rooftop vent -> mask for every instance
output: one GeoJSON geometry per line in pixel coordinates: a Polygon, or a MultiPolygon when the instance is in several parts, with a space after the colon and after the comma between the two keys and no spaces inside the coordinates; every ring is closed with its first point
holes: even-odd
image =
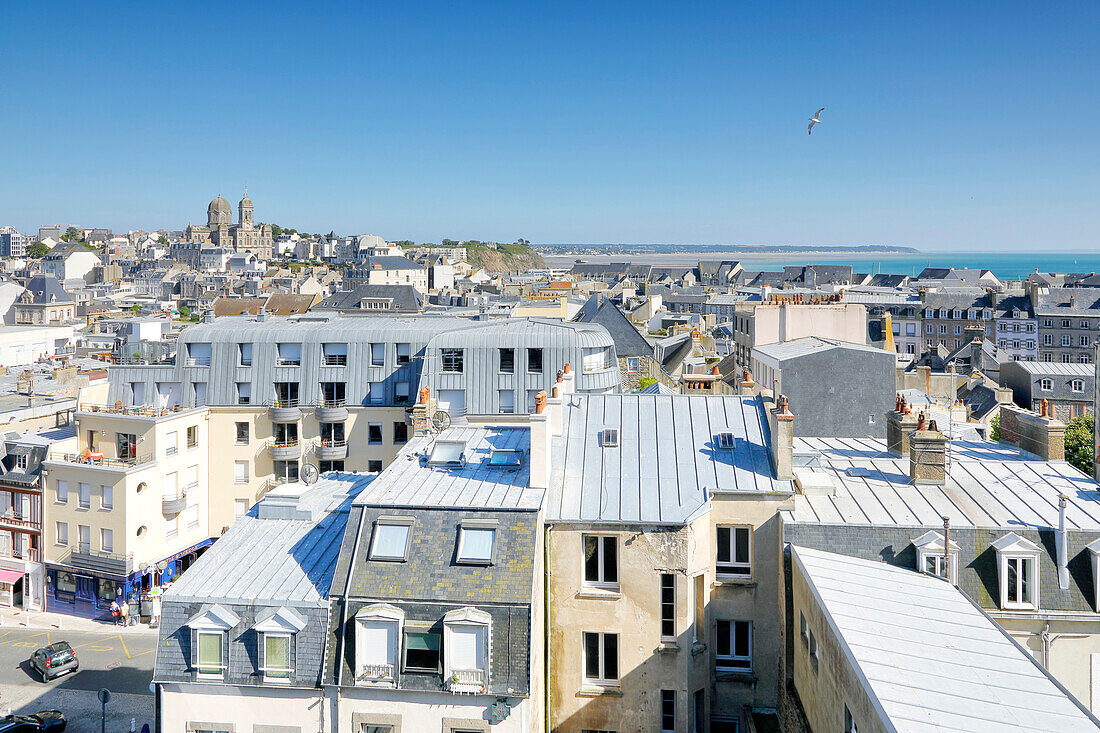
{"type": "Polygon", "coordinates": [[[428,459],[429,465],[437,465],[451,467],[460,467],[466,464],[464,454],[465,442],[461,441],[437,441],[433,446],[428,459]]]}
{"type": "Polygon", "coordinates": [[[734,434],[730,432],[724,432],[717,435],[717,444],[720,449],[732,449],[735,444],[734,434]]]}
{"type": "Polygon", "coordinates": [[[619,434],[617,429],[613,428],[608,428],[600,431],[599,436],[599,443],[601,447],[617,447],[619,444],[619,434]]]}

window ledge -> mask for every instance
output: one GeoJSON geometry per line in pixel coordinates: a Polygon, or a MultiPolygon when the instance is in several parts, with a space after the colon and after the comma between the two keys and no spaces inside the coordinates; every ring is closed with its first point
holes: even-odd
{"type": "Polygon", "coordinates": [[[623,598],[619,589],[606,589],[591,587],[584,587],[574,595],[577,599],[616,600],[623,598]]]}
{"type": "Polygon", "coordinates": [[[721,587],[725,586],[734,587],[746,587],[755,588],[758,582],[750,576],[718,575],[712,584],[712,587],[721,587]]]}
{"type": "Polygon", "coordinates": [[[697,656],[706,652],[707,648],[706,644],[698,641],[693,641],[691,648],[691,652],[693,657],[697,656]]]}
{"type": "Polygon", "coordinates": [[[681,647],[677,641],[663,641],[658,644],[657,651],[659,653],[675,653],[679,652],[681,647]]]}
{"type": "Polygon", "coordinates": [[[576,693],[576,697],[602,697],[607,696],[616,697],[620,697],[624,694],[618,685],[612,686],[607,686],[585,685],[576,693]]]}
{"type": "Polygon", "coordinates": [[[754,684],[758,681],[758,677],[752,672],[747,670],[738,670],[718,668],[715,673],[715,680],[722,681],[736,682],[748,684],[754,684]]]}

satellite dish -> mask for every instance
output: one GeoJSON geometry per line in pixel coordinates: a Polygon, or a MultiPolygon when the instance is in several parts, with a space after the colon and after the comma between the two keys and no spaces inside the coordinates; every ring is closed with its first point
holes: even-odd
{"type": "Polygon", "coordinates": [[[451,419],[449,413],[443,410],[439,410],[432,415],[432,428],[438,432],[447,429],[451,423],[451,419]]]}
{"type": "Polygon", "coordinates": [[[304,483],[308,485],[311,485],[317,482],[320,474],[318,468],[312,464],[307,463],[302,466],[301,473],[301,478],[304,483]]]}

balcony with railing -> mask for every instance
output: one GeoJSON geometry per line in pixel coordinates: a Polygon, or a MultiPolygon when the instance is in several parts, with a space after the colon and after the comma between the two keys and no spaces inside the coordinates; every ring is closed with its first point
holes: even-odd
{"type": "Polygon", "coordinates": [[[347,354],[326,354],[323,358],[323,366],[346,366],[347,362],[347,354]]]}
{"type": "Polygon", "coordinates": [[[395,668],[393,664],[385,663],[371,663],[362,665],[356,677],[356,684],[392,687],[396,685],[395,674],[395,668]]]}
{"type": "Polygon", "coordinates": [[[191,484],[186,487],[179,488],[174,490],[165,490],[162,499],[162,513],[166,516],[172,516],[177,515],[186,509],[187,503],[187,492],[189,488],[193,487],[197,488],[197,484],[191,484]]]}
{"type": "Polygon", "coordinates": [[[113,405],[84,404],[78,411],[78,415],[82,413],[94,413],[125,416],[157,418],[192,409],[184,406],[162,407],[157,407],[149,405],[124,405],[119,402],[113,405]]]}
{"type": "Polygon", "coordinates": [[[48,459],[99,468],[114,470],[129,470],[155,462],[155,454],[146,454],[125,458],[105,458],[102,453],[86,450],[76,454],[71,453],[57,454],[51,454],[48,459]]]}
{"type": "Polygon", "coordinates": [[[211,356],[195,356],[193,357],[187,357],[184,361],[184,366],[195,367],[209,367],[211,364],[211,356]]]}
{"type": "Polygon", "coordinates": [[[341,460],[346,459],[348,453],[346,440],[322,439],[316,450],[318,460],[341,460]]]}
{"type": "Polygon", "coordinates": [[[74,567],[120,575],[129,575],[133,570],[133,554],[123,554],[92,549],[90,543],[81,542],[72,548],[69,555],[63,562],[74,567]]]}
{"type": "Polygon", "coordinates": [[[299,440],[295,438],[274,439],[270,446],[270,452],[272,460],[298,460],[301,456],[301,445],[299,440]]]}
{"type": "Polygon", "coordinates": [[[41,553],[39,548],[27,547],[20,548],[12,547],[0,547],[0,558],[7,559],[31,562],[41,562],[41,553]]]}
{"type": "Polygon", "coordinates": [[[268,408],[269,418],[274,422],[296,422],[302,418],[302,413],[298,399],[290,399],[280,400],[278,399],[268,404],[268,408]]]}
{"type": "Polygon", "coordinates": [[[446,689],[453,693],[479,694],[486,692],[486,670],[474,669],[472,670],[453,670],[450,676],[444,682],[446,689]]]}
{"type": "Polygon", "coordinates": [[[7,513],[0,513],[0,528],[24,530],[35,532],[40,532],[41,528],[40,522],[34,521],[22,514],[15,513],[9,510],[7,513]]]}
{"type": "Polygon", "coordinates": [[[340,399],[323,399],[316,409],[315,416],[318,422],[340,422],[345,421],[348,417],[348,411],[346,407],[346,401],[342,398],[340,399]]]}

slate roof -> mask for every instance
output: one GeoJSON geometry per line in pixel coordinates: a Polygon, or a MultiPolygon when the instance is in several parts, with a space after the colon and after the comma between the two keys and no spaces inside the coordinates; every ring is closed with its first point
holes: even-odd
{"type": "Polygon", "coordinates": [[[1072,288],[1062,289],[1052,289],[1045,293],[1039,293],[1035,310],[1036,315],[1049,315],[1058,316],[1078,314],[1092,316],[1100,315],[1100,296],[1091,289],[1072,288]]]}
{"type": "Polygon", "coordinates": [[[32,294],[34,304],[64,303],[73,303],[71,296],[66,292],[57,278],[50,275],[40,275],[27,279],[26,290],[32,294]]]}
{"type": "Polygon", "coordinates": [[[1028,653],[962,592],[936,577],[875,562],[792,545],[791,556],[806,581],[848,663],[853,666],[884,725],[900,733],[986,733],[992,731],[1060,732],[1094,730],[1100,723],[1028,653]]]}
{"type": "Polygon", "coordinates": [[[638,356],[652,357],[654,353],[653,345],[640,333],[615,304],[598,294],[594,294],[584,304],[572,320],[576,322],[599,324],[607,330],[615,344],[615,349],[617,357],[638,356]]]}
{"type": "Polygon", "coordinates": [[[547,521],[575,521],[631,524],[682,525],[705,508],[713,492],[748,493],[790,493],[793,489],[792,482],[775,479],[770,460],[768,426],[760,397],[633,395],[573,396],[564,407],[563,422],[565,430],[564,474],[559,482],[556,477],[546,507],[547,521]],[[618,430],[618,446],[601,447],[600,432],[608,427],[618,430]],[[716,434],[731,432],[735,440],[732,448],[718,448],[716,434]]]}
{"type": "Polygon", "coordinates": [[[394,255],[380,255],[378,256],[369,256],[360,258],[350,265],[350,269],[356,271],[369,271],[377,268],[383,270],[425,270],[424,266],[404,256],[394,255]]]}
{"type": "Polygon", "coordinates": [[[391,299],[392,303],[389,312],[419,312],[423,310],[423,296],[411,285],[381,285],[363,284],[353,290],[337,292],[313,306],[313,310],[360,310],[362,299],[391,299]]]}

